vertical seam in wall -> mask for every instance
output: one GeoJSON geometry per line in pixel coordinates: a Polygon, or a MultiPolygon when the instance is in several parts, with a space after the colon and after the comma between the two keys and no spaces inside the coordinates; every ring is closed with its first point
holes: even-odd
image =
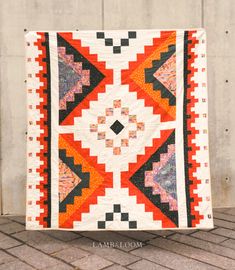
{"type": "MultiPolygon", "coordinates": [[[[0,36],[0,215],[3,215],[3,191],[2,174],[2,57],[2,53],[3,35],[1,31],[0,36]]],[[[0,9],[0,23],[2,23],[2,11],[3,7],[1,2],[0,9]]]]}
{"type": "Polygon", "coordinates": [[[204,0],[201,0],[201,27],[204,28],[204,0]]]}
{"type": "MultiPolygon", "coordinates": [[[[1,47],[3,43],[2,42],[3,36],[1,31],[0,36],[0,215],[3,215],[3,193],[2,176],[2,90],[1,92],[2,88],[2,47],[1,47]]],[[[2,12],[0,12],[0,23],[2,23],[2,12]]],[[[0,5],[0,10],[2,10],[2,5],[0,5]]]]}
{"type": "Polygon", "coordinates": [[[101,6],[102,10],[102,30],[104,30],[104,0],[102,0],[101,5],[102,3],[102,8],[101,6]]]}
{"type": "MultiPolygon", "coordinates": [[[[0,215],[4,214],[3,213],[3,196],[2,179],[2,118],[0,114],[0,215]]],[[[2,59],[2,55],[0,55],[0,92],[1,94],[2,82],[2,74],[1,67],[2,59]]],[[[1,102],[2,98],[0,94],[0,109],[2,109],[1,102]]],[[[0,52],[1,50],[1,45],[3,44],[0,44],[0,52]]],[[[1,37],[0,40],[2,40],[1,37]]]]}

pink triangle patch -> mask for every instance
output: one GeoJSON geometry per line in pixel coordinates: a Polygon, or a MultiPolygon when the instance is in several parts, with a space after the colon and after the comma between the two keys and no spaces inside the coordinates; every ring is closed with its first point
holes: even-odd
{"type": "Polygon", "coordinates": [[[176,94],[176,71],[175,73],[176,67],[176,54],[174,53],[157,71],[153,74],[155,78],[161,82],[175,97],[176,94]]]}
{"type": "Polygon", "coordinates": [[[59,198],[60,202],[64,200],[69,193],[81,182],[81,179],[61,160],[59,160],[59,198]]]}

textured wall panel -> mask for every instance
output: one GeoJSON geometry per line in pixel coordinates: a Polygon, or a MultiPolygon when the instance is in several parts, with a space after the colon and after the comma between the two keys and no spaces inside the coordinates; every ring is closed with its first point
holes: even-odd
{"type": "Polygon", "coordinates": [[[210,146],[211,168],[213,196],[213,204],[218,207],[235,205],[235,155],[235,93],[234,88],[235,84],[234,80],[235,76],[235,52],[233,48],[235,41],[235,1],[231,0],[205,0],[203,8],[204,27],[206,28],[208,40],[207,42],[208,52],[208,68],[209,110],[210,146]]]}

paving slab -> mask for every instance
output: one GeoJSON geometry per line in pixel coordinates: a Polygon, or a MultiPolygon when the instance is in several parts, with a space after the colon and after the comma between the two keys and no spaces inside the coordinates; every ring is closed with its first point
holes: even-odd
{"type": "Polygon", "coordinates": [[[159,248],[164,248],[162,249],[168,250],[195,260],[212,266],[224,269],[235,269],[235,260],[211,253],[204,250],[200,249],[181,243],[176,242],[168,239],[158,238],[156,239],[150,240],[149,243],[159,248]]]}
{"type": "Polygon", "coordinates": [[[88,252],[75,247],[70,247],[67,249],[65,249],[57,252],[52,255],[63,260],[67,262],[71,263],[77,260],[87,256],[91,254],[88,252]]]}
{"type": "Polygon", "coordinates": [[[76,233],[67,231],[62,231],[56,230],[58,231],[52,230],[54,231],[49,230],[51,231],[45,231],[44,233],[52,237],[60,240],[65,242],[70,241],[76,239],[80,237],[82,237],[82,236],[76,233]]]}
{"type": "Polygon", "coordinates": [[[215,243],[220,243],[226,240],[227,240],[227,238],[222,236],[218,235],[208,232],[203,231],[200,231],[196,232],[190,235],[192,236],[196,238],[197,238],[207,241],[215,243]]]}
{"type": "Polygon", "coordinates": [[[13,234],[14,237],[24,242],[28,245],[36,248],[46,253],[50,253],[48,254],[54,253],[60,250],[68,248],[68,245],[64,242],[57,239],[53,238],[46,234],[40,231],[24,231],[19,233],[13,234]]]}
{"type": "Polygon", "coordinates": [[[104,268],[105,267],[112,265],[113,263],[103,258],[96,255],[92,255],[78,260],[74,262],[73,263],[74,266],[78,266],[80,270],[95,270],[93,269],[99,270],[104,268]]]}
{"type": "Polygon", "coordinates": [[[213,229],[212,233],[216,234],[229,238],[235,239],[235,230],[225,229],[227,228],[218,228],[214,230],[213,229]]]}
{"type": "Polygon", "coordinates": [[[8,216],[8,219],[22,224],[25,225],[26,219],[26,217],[24,216],[8,216]]]}
{"type": "Polygon", "coordinates": [[[18,232],[23,231],[25,230],[25,226],[16,222],[11,222],[9,223],[0,225],[0,231],[8,234],[12,234],[18,232]]]}
{"type": "Polygon", "coordinates": [[[153,262],[157,264],[163,265],[171,269],[180,270],[187,270],[191,269],[196,270],[218,270],[218,268],[192,259],[175,253],[170,251],[164,250],[161,248],[155,247],[151,245],[148,245],[138,249],[131,251],[131,253],[144,259],[146,259],[153,262]]]}
{"type": "Polygon", "coordinates": [[[218,219],[225,220],[230,222],[234,222],[235,224],[235,215],[231,215],[227,213],[214,212],[213,216],[218,219]]]}
{"type": "Polygon", "coordinates": [[[22,243],[18,241],[13,238],[6,235],[0,232],[0,248],[2,249],[6,249],[17,246],[22,244],[22,243]]]}
{"type": "Polygon", "coordinates": [[[213,243],[207,241],[184,235],[177,234],[169,237],[169,239],[188,245],[192,246],[196,248],[202,249],[206,251],[226,257],[230,258],[235,260],[235,251],[230,248],[229,248],[213,243]]]}
{"type": "Polygon", "coordinates": [[[234,249],[235,249],[235,240],[233,239],[229,239],[220,244],[223,246],[228,247],[234,249]]]}
{"type": "Polygon", "coordinates": [[[141,260],[137,262],[128,266],[129,269],[134,270],[141,270],[145,269],[150,270],[163,270],[170,269],[165,267],[154,263],[146,260],[141,260]]]}
{"type": "Polygon", "coordinates": [[[227,221],[214,218],[214,225],[218,226],[216,227],[221,227],[231,229],[235,229],[235,223],[227,221]]]}
{"type": "Polygon", "coordinates": [[[10,255],[4,251],[2,250],[0,250],[0,264],[3,264],[11,262],[16,260],[16,258],[10,255]]]}
{"type": "Polygon", "coordinates": [[[31,270],[36,269],[31,266],[17,259],[17,260],[7,263],[0,265],[0,270],[31,270]]]}
{"type": "Polygon", "coordinates": [[[5,217],[0,217],[0,225],[8,223],[12,222],[11,221],[5,217]]]}
{"type": "Polygon", "coordinates": [[[61,262],[60,261],[49,256],[45,254],[26,245],[24,245],[22,246],[16,247],[9,249],[8,248],[8,252],[17,257],[21,260],[38,269],[42,269],[51,267],[59,264],[61,262]]]}

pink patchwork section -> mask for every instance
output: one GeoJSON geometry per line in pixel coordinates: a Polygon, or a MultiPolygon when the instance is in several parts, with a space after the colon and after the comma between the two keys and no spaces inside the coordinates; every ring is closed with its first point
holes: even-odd
{"type": "Polygon", "coordinates": [[[168,150],[167,153],[162,153],[160,156],[160,161],[158,162],[153,162],[153,170],[151,171],[146,171],[145,174],[145,187],[152,187],[152,193],[153,195],[158,194],[161,196],[161,201],[162,203],[166,202],[169,203],[170,209],[171,210],[177,210],[178,208],[177,204],[177,200],[170,195],[158,182],[154,180],[155,176],[157,179],[158,175],[161,171],[167,164],[170,159],[175,152],[175,146],[176,145],[172,144],[168,146],[168,150]]]}
{"type": "Polygon", "coordinates": [[[65,198],[74,188],[76,186],[81,182],[81,179],[64,163],[62,162],[64,161],[59,160],[59,198],[60,202],[64,200],[65,198]]]}
{"type": "Polygon", "coordinates": [[[82,93],[82,87],[83,85],[88,86],[90,85],[90,71],[88,70],[83,70],[82,67],[82,63],[80,62],[74,62],[74,56],[72,55],[67,55],[66,53],[66,49],[63,47],[58,47],[58,56],[70,67],[80,76],[80,80],[78,80],[76,84],[72,87],[60,101],[59,104],[60,109],[66,109],[66,103],[69,101],[74,101],[74,94],[77,93],[82,93]]]}
{"type": "Polygon", "coordinates": [[[154,77],[158,80],[174,95],[176,95],[176,78],[175,74],[176,66],[176,54],[174,53],[158,70],[154,73],[154,77]]]}
{"type": "Polygon", "coordinates": [[[161,169],[165,166],[168,161],[175,152],[175,146],[176,145],[172,144],[168,146],[168,152],[166,153],[164,153],[160,155],[161,157],[159,162],[154,162],[153,165],[153,172],[155,175],[159,173],[161,169]]]}

